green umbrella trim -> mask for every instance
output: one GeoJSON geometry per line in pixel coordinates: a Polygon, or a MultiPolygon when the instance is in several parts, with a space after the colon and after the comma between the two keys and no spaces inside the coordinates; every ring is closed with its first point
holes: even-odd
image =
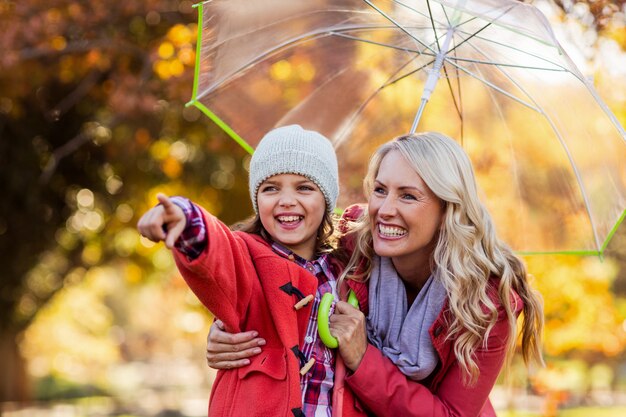
{"type": "Polygon", "coordinates": [[[626,217],[626,208],[622,213],[620,217],[607,236],[600,250],[601,253],[605,250],[613,236],[616,232],[620,225],[624,220],[626,217]]]}
{"type": "Polygon", "coordinates": [[[202,38],[203,14],[203,3],[194,4],[193,7],[198,8],[198,19],[196,51],[193,86],[192,91],[192,98],[186,105],[186,107],[193,105],[208,117],[215,123],[244,149],[250,154],[254,153],[253,147],[251,146],[226,123],[217,116],[202,103],[196,100],[199,81],[200,61],[202,38]]]}
{"type": "Polygon", "coordinates": [[[189,105],[193,105],[199,109],[215,123],[226,133],[234,140],[245,150],[250,154],[254,154],[254,148],[249,144],[222,120],[205,106],[202,103],[195,100],[193,100],[186,104],[189,105]]]}

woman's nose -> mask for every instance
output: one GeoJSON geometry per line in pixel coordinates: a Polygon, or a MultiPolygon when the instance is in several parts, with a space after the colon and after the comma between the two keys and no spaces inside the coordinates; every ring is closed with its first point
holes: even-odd
{"type": "Polygon", "coordinates": [[[390,217],[394,216],[397,212],[397,209],[393,200],[388,196],[387,196],[382,201],[378,211],[378,215],[382,217],[390,217]]]}

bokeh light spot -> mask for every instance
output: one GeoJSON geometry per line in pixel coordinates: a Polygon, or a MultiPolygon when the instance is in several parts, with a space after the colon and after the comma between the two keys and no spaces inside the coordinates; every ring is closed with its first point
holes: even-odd
{"type": "Polygon", "coordinates": [[[271,77],[277,80],[283,81],[289,79],[292,74],[292,66],[287,60],[282,60],[277,62],[271,66],[270,73],[271,77]]]}
{"type": "Polygon", "coordinates": [[[161,59],[169,59],[174,53],[175,52],[173,44],[169,42],[164,42],[159,46],[158,50],[158,54],[161,59]]]}
{"type": "Polygon", "coordinates": [[[79,207],[85,209],[92,209],[94,206],[94,195],[92,191],[88,189],[81,189],[76,195],[76,201],[79,207]]]}

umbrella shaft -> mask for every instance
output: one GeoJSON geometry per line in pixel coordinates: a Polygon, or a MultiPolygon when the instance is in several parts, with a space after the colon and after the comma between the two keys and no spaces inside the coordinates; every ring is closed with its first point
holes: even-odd
{"type": "Polygon", "coordinates": [[[449,49],[453,33],[453,28],[449,27],[443,45],[440,49],[437,54],[433,68],[429,73],[421,99],[420,106],[414,119],[410,134],[415,133],[425,106],[429,99],[440,77],[440,74],[444,59],[449,49]]]}
{"type": "Polygon", "coordinates": [[[422,99],[420,103],[420,106],[417,113],[415,117],[410,131],[409,134],[413,134],[416,130],[424,108],[426,104],[427,100],[423,99],[422,99]]]}

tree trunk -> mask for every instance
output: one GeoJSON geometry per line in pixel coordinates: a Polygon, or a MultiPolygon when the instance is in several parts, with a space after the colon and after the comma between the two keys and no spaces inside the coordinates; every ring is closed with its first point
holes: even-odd
{"type": "Polygon", "coordinates": [[[26,363],[18,347],[18,341],[20,337],[20,333],[10,329],[0,330],[0,409],[2,402],[10,401],[15,402],[22,402],[30,399],[30,391],[29,382],[26,371],[26,363]]]}

